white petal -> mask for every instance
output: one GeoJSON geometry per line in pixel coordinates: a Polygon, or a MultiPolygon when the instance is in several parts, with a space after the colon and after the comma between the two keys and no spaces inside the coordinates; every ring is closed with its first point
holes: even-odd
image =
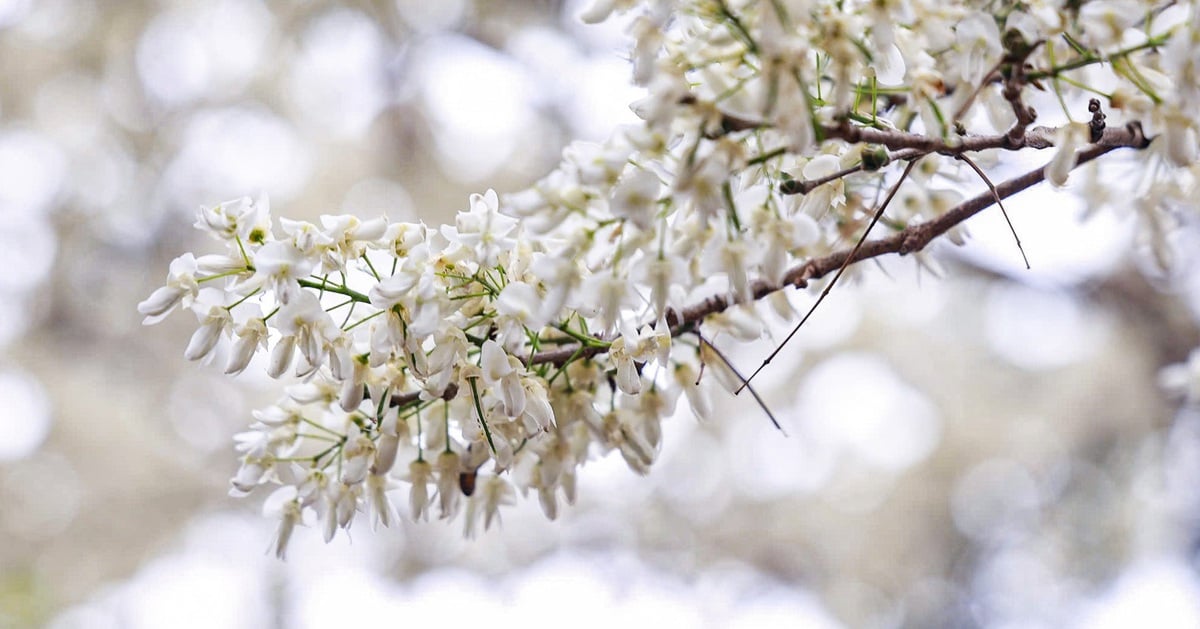
{"type": "Polygon", "coordinates": [[[210,354],[217,344],[224,326],[225,320],[218,318],[213,318],[197,329],[191,338],[184,354],[187,359],[193,361],[201,359],[210,354]]]}
{"type": "Polygon", "coordinates": [[[484,380],[489,384],[497,382],[513,371],[507,352],[495,341],[490,339],[485,341],[481,349],[481,364],[484,380]]]}
{"type": "Polygon", "coordinates": [[[289,335],[280,339],[273,350],[271,355],[271,359],[268,369],[268,374],[273,378],[279,378],[289,367],[292,363],[295,351],[295,337],[289,335]]]}

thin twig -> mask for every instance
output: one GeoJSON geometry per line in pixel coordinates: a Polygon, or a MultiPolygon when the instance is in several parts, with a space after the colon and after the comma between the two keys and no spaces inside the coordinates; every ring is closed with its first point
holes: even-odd
{"type": "MultiPolygon", "coordinates": [[[[936,238],[1002,199],[1006,199],[1043,181],[1045,177],[1045,167],[1039,167],[995,186],[995,190],[980,194],[961,203],[945,213],[927,222],[912,225],[888,237],[874,240],[809,260],[790,269],[779,282],[758,280],[751,285],[752,299],[758,300],[787,287],[804,288],[811,282],[839,269],[844,265],[893,253],[903,255],[921,250],[936,238]]],[[[1107,127],[1099,142],[1080,150],[1075,163],[1078,167],[1118,148],[1145,149],[1150,142],[1136,122],[1122,127],[1107,127]]],[[[673,337],[688,331],[707,316],[726,310],[734,303],[727,296],[717,295],[677,311],[667,312],[666,321],[673,337]]],[[[606,346],[566,345],[558,348],[536,353],[526,365],[548,364],[561,365],[570,360],[595,356],[608,352],[606,346]]],[[[420,391],[393,395],[392,405],[404,407],[420,399],[420,391]]],[[[452,383],[441,397],[446,400],[454,399],[458,392],[457,387],[452,383]]]]}
{"type": "Polygon", "coordinates": [[[963,116],[975,101],[981,91],[999,76],[999,71],[1005,61],[1003,57],[1002,59],[992,66],[962,103],[951,119],[952,126],[960,122],[963,116]]]}
{"type": "Polygon", "coordinates": [[[738,390],[740,392],[743,388],[747,388],[755,400],[763,410],[775,428],[786,436],[787,434],[778,421],[765,402],[757,392],[741,374],[727,357],[696,330],[696,334],[702,346],[706,346],[712,350],[715,355],[719,358],[742,383],[738,390]]]}
{"type": "Polygon", "coordinates": [[[1025,253],[1018,235],[1002,202],[992,182],[980,167],[972,160],[965,155],[959,155],[957,158],[967,163],[980,177],[988,187],[992,194],[1014,238],[1027,270],[1032,268],[1025,253]]]}
{"type": "Polygon", "coordinates": [[[775,349],[743,383],[734,393],[738,394],[776,357],[807,321],[830,292],[863,245],[872,229],[879,220],[899,189],[919,160],[919,158],[909,162],[900,176],[876,211],[863,233],[832,279],[826,286],[815,302],[782,342],[775,349]]]}

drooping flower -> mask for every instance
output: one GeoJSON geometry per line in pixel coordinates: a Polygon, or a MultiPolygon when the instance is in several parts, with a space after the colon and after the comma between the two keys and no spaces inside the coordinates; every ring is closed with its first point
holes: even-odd
{"type": "Polygon", "coordinates": [[[157,289],[145,300],[137,304],[138,312],[147,316],[143,321],[143,325],[151,325],[164,319],[178,305],[182,303],[186,308],[199,291],[199,283],[196,276],[197,262],[193,254],[186,253],[173,260],[170,265],[166,285],[157,289]]]}

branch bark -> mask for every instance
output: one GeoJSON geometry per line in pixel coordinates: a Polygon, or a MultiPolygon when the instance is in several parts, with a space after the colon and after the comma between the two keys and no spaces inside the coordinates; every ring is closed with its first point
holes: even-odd
{"type": "MultiPolygon", "coordinates": [[[[893,253],[904,255],[922,250],[933,240],[987,208],[1045,180],[1044,165],[1008,180],[958,205],[930,221],[910,226],[888,237],[867,241],[857,248],[849,247],[805,262],[790,269],[779,283],[757,279],[752,286],[753,300],[758,300],[787,287],[806,288],[809,283],[841,268],[843,264],[851,264],[893,253]]],[[[1131,123],[1125,127],[1105,129],[1100,141],[1079,151],[1076,162],[1077,167],[1119,148],[1143,149],[1150,143],[1137,123],[1131,123]]],[[[666,321],[674,337],[692,330],[708,316],[723,311],[736,304],[728,296],[716,295],[681,310],[669,312],[666,321]]],[[[528,366],[543,364],[561,365],[574,358],[589,357],[605,353],[608,348],[568,345],[533,355],[527,362],[528,366]]],[[[405,406],[419,400],[419,392],[392,396],[392,406],[405,406]]],[[[457,388],[452,385],[441,398],[449,400],[457,395],[457,388]]]]}

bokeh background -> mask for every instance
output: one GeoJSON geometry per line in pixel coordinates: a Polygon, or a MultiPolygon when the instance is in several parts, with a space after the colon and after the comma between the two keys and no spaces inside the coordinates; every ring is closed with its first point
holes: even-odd
{"type": "MultiPolygon", "coordinates": [[[[230,441],[256,406],[274,399],[279,384],[249,372],[235,380],[181,358],[193,324],[185,315],[145,330],[134,306],[161,282],[171,257],[212,248],[191,226],[197,205],[267,192],[275,214],[308,219],[337,211],[442,223],[483,188],[516,191],[550,170],[570,140],[603,141],[616,126],[634,121],[622,25],[582,26],[576,1],[0,0],[0,627],[108,628],[125,627],[286,628],[425,623],[503,627],[613,626],[748,627],[1200,627],[1200,412],[1165,393],[1158,374],[1199,344],[1195,225],[1174,233],[1172,270],[1160,271],[1133,229],[1139,219],[1120,197],[1094,212],[1064,191],[1031,191],[1008,202],[1035,270],[1023,271],[1001,219],[988,213],[972,221],[970,245],[937,249],[945,279],[900,260],[885,260],[836,292],[759,382],[788,435],[779,434],[750,400],[721,395],[714,418],[701,424],[685,408],[668,423],[661,459],[647,478],[635,476],[617,456],[594,460],[581,473],[579,504],[547,523],[532,499],[504,513],[504,525],[470,541],[441,521],[372,532],[364,526],[326,546],[314,530],[299,530],[286,564],[265,554],[275,524],[259,515],[260,496],[235,501],[224,495],[236,463],[230,441]]],[[[772,346],[768,341],[731,350],[735,362],[751,368],[772,346]]]]}

